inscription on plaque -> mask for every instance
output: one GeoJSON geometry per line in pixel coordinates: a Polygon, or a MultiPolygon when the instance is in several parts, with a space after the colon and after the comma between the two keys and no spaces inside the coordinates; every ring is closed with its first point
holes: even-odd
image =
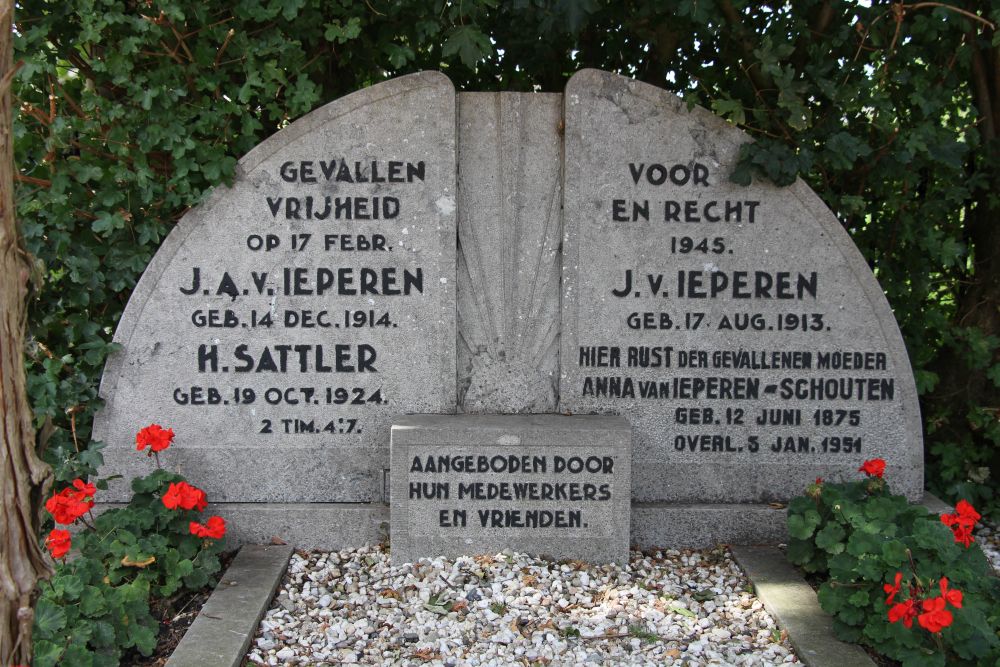
{"type": "Polygon", "coordinates": [[[573,412],[611,412],[628,415],[635,431],[636,500],[755,502],[788,499],[816,477],[835,478],[854,473],[863,459],[883,456],[893,467],[894,485],[913,497],[921,493],[919,414],[910,366],[886,302],[866,265],[834,217],[801,182],[787,189],[758,183],[746,188],[729,182],[744,135],[702,109],[688,110],[681,100],[650,86],[605,73],[587,70],[574,76],[566,90],[566,174],[561,409],[573,412]]]}
{"type": "MultiPolygon", "coordinates": [[[[131,302],[117,337],[126,349],[108,368],[103,389],[109,401],[96,436],[118,446],[137,425],[157,421],[174,426],[179,438],[170,461],[218,501],[370,501],[381,500],[391,415],[407,411],[446,412],[454,410],[454,253],[455,219],[454,89],[444,76],[431,73],[405,77],[358,93],[309,114],[244,157],[233,189],[222,188],[179,224],[148,271],[131,302]]],[[[113,447],[106,457],[113,472],[136,458],[113,447]]]]}
{"type": "Polygon", "coordinates": [[[412,416],[395,421],[392,430],[392,554],[394,562],[409,562],[423,556],[492,553],[508,549],[565,558],[623,562],[627,555],[630,496],[630,431],[624,419],[611,417],[570,417],[546,416],[412,416]]]}

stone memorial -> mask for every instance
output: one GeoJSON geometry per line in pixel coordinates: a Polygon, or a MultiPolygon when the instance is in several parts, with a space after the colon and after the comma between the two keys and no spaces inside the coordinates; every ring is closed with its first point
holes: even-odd
{"type": "MultiPolygon", "coordinates": [[[[286,503],[369,503],[383,501],[391,416],[406,412],[455,412],[455,89],[440,73],[423,73],[397,79],[353,94],[314,111],[262,143],[240,161],[233,188],[220,187],[173,229],[135,290],[114,338],[124,349],[108,362],[101,390],[107,405],[95,425],[95,438],[107,442],[105,471],[133,476],[149,469],[132,445],[135,430],[153,421],[173,427],[177,444],[160,457],[219,502],[286,503]]],[[[107,495],[124,501],[129,486],[117,483],[107,495]]]]}
{"type": "Polygon", "coordinates": [[[836,218],[801,180],[784,189],[756,179],[748,188],[729,182],[745,135],[712,114],[655,87],[605,72],[585,69],[572,77],[565,92],[565,175],[560,410],[576,413],[612,413],[628,416],[634,433],[633,497],[637,502],[755,504],[787,500],[815,479],[853,479],[865,458],[884,457],[893,488],[916,501],[923,493],[921,428],[915,384],[903,342],[886,300],[867,265],[836,218]]]}
{"type": "Polygon", "coordinates": [[[507,549],[552,557],[624,564],[629,558],[631,430],[621,417],[537,415],[527,416],[418,416],[400,418],[392,426],[391,461],[393,473],[391,485],[392,557],[393,563],[411,562],[423,557],[494,553],[507,549]]]}
{"type": "MultiPolygon", "coordinates": [[[[100,391],[107,403],[95,424],[95,438],[106,442],[104,474],[143,475],[151,464],[134,454],[133,433],[154,420],[179,434],[164,461],[205,489],[237,541],[266,541],[274,535],[305,548],[337,548],[391,537],[394,560],[510,548],[568,558],[619,560],[629,545],[678,547],[782,540],[785,502],[815,479],[853,479],[865,458],[886,458],[893,488],[916,500],[922,495],[922,438],[915,384],[900,333],[874,276],[834,215],[801,181],[783,189],[756,178],[747,188],[729,181],[746,134],[660,89],[605,72],[587,69],[572,76],[564,93],[457,93],[442,73],[426,72],[389,80],[326,105],[268,139],[241,160],[233,187],[220,187],[173,229],[140,281],[114,337],[123,348],[109,359],[100,391]],[[573,483],[590,490],[563,503],[541,495],[573,483]],[[519,467],[493,470],[493,458],[519,467]],[[566,469],[569,460],[584,462],[579,473],[566,469]],[[610,456],[613,467],[586,469],[610,456]]],[[[127,499],[129,485],[118,481],[106,497],[127,499]]]]}

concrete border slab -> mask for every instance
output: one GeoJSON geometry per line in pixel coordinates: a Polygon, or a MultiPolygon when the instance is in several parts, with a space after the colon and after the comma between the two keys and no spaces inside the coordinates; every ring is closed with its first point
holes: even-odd
{"type": "Polygon", "coordinates": [[[936,496],[929,492],[925,492],[921,504],[932,513],[936,514],[949,513],[954,512],[954,507],[950,505],[936,496]]]}
{"type": "Polygon", "coordinates": [[[840,641],[834,636],[832,618],[821,609],[815,592],[792,565],[788,563],[783,553],[775,547],[731,546],[731,551],[754,585],[755,591],[767,610],[787,633],[799,659],[809,667],[876,667],[874,663],[860,646],[840,641]]]}
{"type": "Polygon", "coordinates": [[[166,667],[240,667],[256,629],[286,570],[293,548],[287,545],[275,546],[248,545],[241,548],[233,562],[220,580],[218,585],[166,663],[166,667]]]}

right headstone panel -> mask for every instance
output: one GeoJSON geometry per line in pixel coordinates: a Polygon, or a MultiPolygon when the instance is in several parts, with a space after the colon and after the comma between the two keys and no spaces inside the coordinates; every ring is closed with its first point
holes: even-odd
{"type": "Polygon", "coordinates": [[[920,414],[911,367],[891,310],[870,269],[834,215],[802,181],[783,189],[757,179],[749,188],[728,181],[747,136],[702,108],[687,109],[686,103],[666,91],[610,73],[585,69],[571,78],[565,93],[564,251],[560,410],[576,414],[611,413],[627,416],[633,428],[633,501],[690,503],[757,503],[789,499],[817,477],[832,481],[858,478],[858,466],[868,458],[884,457],[891,488],[915,500],[923,494],[923,457],[920,414]]]}

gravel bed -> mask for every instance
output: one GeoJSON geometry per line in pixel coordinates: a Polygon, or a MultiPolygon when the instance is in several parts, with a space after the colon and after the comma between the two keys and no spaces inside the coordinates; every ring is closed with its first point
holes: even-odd
{"type": "Polygon", "coordinates": [[[279,592],[252,642],[247,664],[334,665],[474,665],[749,665],[800,664],[786,638],[754,594],[748,580],[726,550],[633,552],[627,568],[547,561],[509,552],[488,556],[425,560],[415,564],[391,568],[387,550],[376,546],[337,552],[298,553],[293,556],[279,592]]]}
{"type": "Polygon", "coordinates": [[[1000,525],[985,521],[975,531],[974,535],[976,542],[981,545],[996,574],[1000,577],[1000,525]]]}

